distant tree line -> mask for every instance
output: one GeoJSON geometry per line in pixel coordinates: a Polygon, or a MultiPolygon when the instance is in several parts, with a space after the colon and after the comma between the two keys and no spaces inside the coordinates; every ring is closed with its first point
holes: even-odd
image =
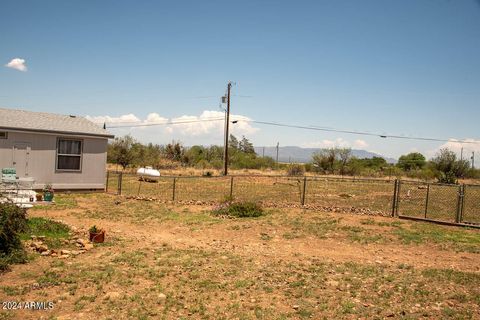
{"type": "Polygon", "coordinates": [[[396,165],[387,163],[386,160],[380,157],[375,157],[368,159],[358,159],[352,155],[351,149],[347,148],[328,148],[316,153],[312,156],[312,162],[306,165],[307,171],[313,171],[325,174],[329,174],[373,176],[404,176],[426,180],[431,180],[435,179],[439,182],[444,183],[457,183],[459,178],[480,178],[480,170],[475,169],[470,167],[469,161],[458,159],[455,153],[448,149],[442,149],[428,162],[422,153],[414,152],[401,156],[396,165]]]}
{"type": "MultiPolygon", "coordinates": [[[[118,137],[108,145],[107,162],[121,165],[123,169],[130,167],[136,167],[151,166],[158,169],[171,165],[178,165],[187,167],[195,167],[201,169],[220,169],[223,167],[224,151],[223,147],[214,145],[210,146],[195,145],[190,147],[186,147],[180,142],[172,142],[165,145],[151,144],[142,144],[129,135],[118,137]]],[[[274,160],[270,157],[259,157],[255,152],[253,145],[244,135],[240,140],[232,134],[229,139],[229,166],[234,169],[253,169],[274,168],[276,164],[274,160]]]]}
{"type": "MultiPolygon", "coordinates": [[[[396,164],[389,164],[384,158],[378,157],[360,159],[353,156],[351,148],[327,148],[314,153],[310,162],[303,164],[277,164],[272,157],[261,157],[256,154],[252,143],[244,136],[240,139],[230,134],[229,139],[229,167],[233,169],[286,169],[289,175],[302,175],[308,172],[323,174],[378,177],[387,176],[407,177],[425,180],[436,180],[442,183],[456,183],[461,178],[480,178],[480,170],[471,168],[469,161],[458,159],[455,153],[448,149],[441,149],[429,162],[422,153],[414,152],[401,156],[396,164]]],[[[158,169],[179,166],[203,169],[223,169],[224,148],[216,145],[208,146],[195,145],[187,148],[180,142],[172,142],[165,145],[151,144],[142,144],[129,135],[118,137],[108,145],[108,162],[121,165],[123,169],[130,167],[136,167],[151,166],[158,169]]]]}

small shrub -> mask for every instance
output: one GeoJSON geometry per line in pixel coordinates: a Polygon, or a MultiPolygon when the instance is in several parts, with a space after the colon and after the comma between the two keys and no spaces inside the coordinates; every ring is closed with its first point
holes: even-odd
{"type": "Polygon", "coordinates": [[[465,176],[466,178],[479,179],[480,179],[480,169],[470,168],[467,172],[465,176]]]}
{"type": "Polygon", "coordinates": [[[207,160],[203,159],[201,160],[199,160],[195,166],[198,169],[206,169],[210,167],[210,163],[207,160]]]}
{"type": "Polygon", "coordinates": [[[439,183],[450,184],[457,184],[458,182],[457,178],[454,172],[450,171],[451,172],[438,172],[437,175],[437,179],[439,183]]]}
{"type": "Polygon", "coordinates": [[[307,172],[312,172],[314,171],[314,167],[312,163],[305,163],[304,165],[306,173],[307,172]]]}
{"type": "Polygon", "coordinates": [[[305,168],[303,165],[297,164],[291,164],[288,166],[287,173],[290,176],[303,176],[305,173],[305,168]]]}
{"type": "Polygon", "coordinates": [[[26,256],[21,243],[19,233],[25,231],[27,227],[26,210],[18,207],[15,204],[5,203],[0,205],[0,270],[7,270],[8,264],[25,262],[26,256]]]}
{"type": "Polygon", "coordinates": [[[223,202],[220,206],[213,210],[213,215],[234,217],[241,218],[258,217],[264,215],[264,211],[259,204],[252,202],[232,202],[223,202]]]}
{"type": "Polygon", "coordinates": [[[26,210],[18,207],[13,204],[0,204],[0,253],[8,255],[12,251],[16,249],[21,248],[19,233],[26,230],[27,226],[26,214],[26,210]]]}
{"type": "Polygon", "coordinates": [[[210,161],[210,163],[213,169],[217,169],[218,170],[223,168],[223,161],[219,159],[215,159],[215,160],[210,161]]]}
{"type": "Polygon", "coordinates": [[[0,254],[0,273],[4,271],[9,270],[9,265],[14,264],[25,263],[27,260],[27,254],[23,248],[19,248],[19,249],[12,250],[8,255],[3,254],[0,254]]]}

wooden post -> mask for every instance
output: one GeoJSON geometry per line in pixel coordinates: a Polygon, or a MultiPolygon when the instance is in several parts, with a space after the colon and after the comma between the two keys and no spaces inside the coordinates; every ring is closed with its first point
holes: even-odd
{"type": "Polygon", "coordinates": [[[401,180],[397,179],[397,193],[396,198],[395,213],[397,217],[399,214],[399,206],[400,200],[401,184],[401,180]]]}
{"type": "Polygon", "coordinates": [[[306,189],[307,183],[307,179],[305,176],[303,182],[303,187],[301,201],[301,205],[303,206],[305,205],[306,189]]]}
{"type": "Polygon", "coordinates": [[[123,172],[120,172],[119,176],[118,177],[118,195],[121,195],[122,193],[122,184],[123,176],[123,172]]]}
{"type": "Polygon", "coordinates": [[[427,190],[425,206],[425,211],[424,216],[426,220],[427,217],[428,207],[429,201],[430,185],[428,182],[427,186],[427,190]]]}
{"type": "Polygon", "coordinates": [[[137,192],[137,196],[139,196],[141,188],[141,184],[142,184],[143,177],[140,177],[139,182],[139,184],[137,192]]]}
{"type": "Polygon", "coordinates": [[[105,192],[108,193],[109,177],[109,171],[107,170],[106,182],[105,187],[105,192]]]}
{"type": "Polygon", "coordinates": [[[172,201],[175,201],[176,191],[176,177],[174,177],[173,180],[173,188],[172,201]]]}
{"type": "Polygon", "coordinates": [[[227,107],[226,122],[225,137],[224,158],[224,176],[228,175],[228,162],[229,156],[228,158],[229,128],[230,108],[230,96],[232,83],[230,81],[227,86],[227,107]]]}
{"type": "Polygon", "coordinates": [[[460,185],[458,190],[458,194],[457,209],[455,220],[456,223],[460,223],[462,218],[461,219],[462,213],[463,204],[464,192],[464,186],[462,185],[460,185]]]}

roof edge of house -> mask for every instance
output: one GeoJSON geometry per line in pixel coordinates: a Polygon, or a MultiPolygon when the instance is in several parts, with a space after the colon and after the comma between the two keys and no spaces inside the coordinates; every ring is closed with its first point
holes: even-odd
{"type": "Polygon", "coordinates": [[[54,134],[71,135],[84,136],[102,138],[112,139],[116,137],[115,136],[111,134],[105,133],[107,134],[99,134],[82,132],[64,131],[51,130],[43,129],[20,128],[16,127],[12,127],[0,126],[0,130],[7,130],[15,132],[36,132],[54,134]]]}

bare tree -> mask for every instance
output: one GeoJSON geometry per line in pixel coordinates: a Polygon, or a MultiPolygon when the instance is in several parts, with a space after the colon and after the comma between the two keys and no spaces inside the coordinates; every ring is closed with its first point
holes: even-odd
{"type": "Polygon", "coordinates": [[[312,159],[313,164],[316,168],[324,173],[332,173],[334,172],[336,156],[337,156],[337,151],[334,147],[329,149],[323,149],[320,151],[313,154],[312,159]]]}
{"type": "Polygon", "coordinates": [[[350,148],[336,148],[336,154],[338,155],[339,163],[339,170],[341,175],[343,175],[346,173],[347,165],[350,160],[352,156],[352,153],[350,148]]]}

